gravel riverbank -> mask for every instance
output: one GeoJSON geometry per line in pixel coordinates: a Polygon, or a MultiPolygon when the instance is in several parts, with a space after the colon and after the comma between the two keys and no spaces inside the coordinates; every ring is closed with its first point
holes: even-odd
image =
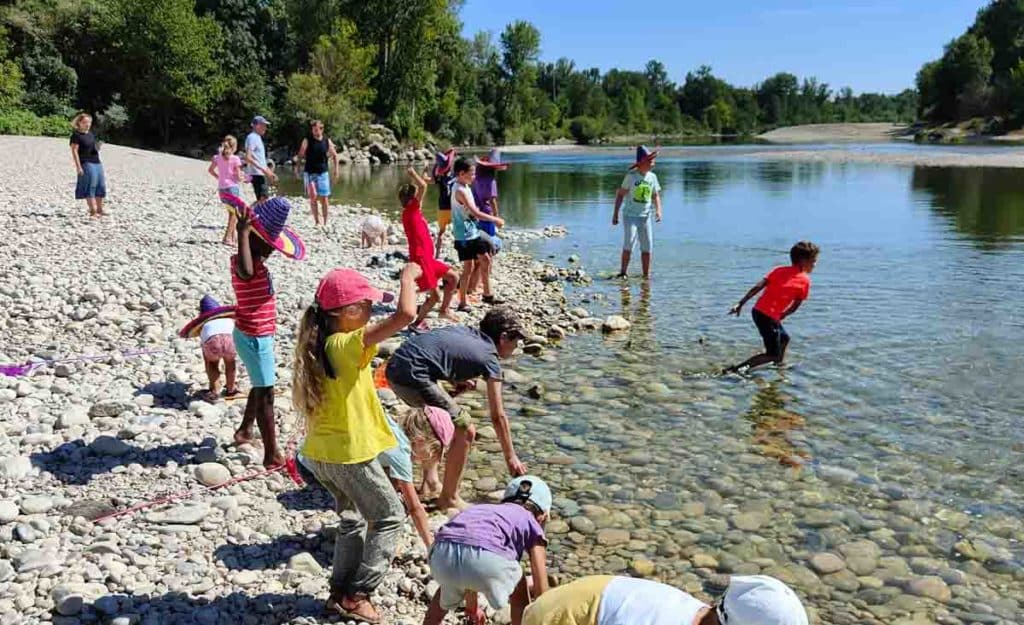
{"type": "MultiPolygon", "coordinates": [[[[109,187],[107,219],[89,220],[83,203],[72,200],[73,178],[66,140],[0,136],[0,205],[6,217],[7,235],[0,256],[0,363],[101,354],[100,360],[38,367],[29,376],[0,378],[0,624],[21,623],[266,623],[319,621],[326,596],[335,518],[327,495],[318,490],[298,490],[283,473],[234,485],[120,519],[94,524],[87,519],[174,492],[217,484],[258,466],[256,449],[227,447],[244,402],[207,404],[191,398],[206,385],[198,343],[177,338],[177,330],[192,316],[203,293],[232,302],[228,265],[231,250],[219,243],[224,217],[204,162],[110,145],[101,149],[109,187]],[[158,350],[144,356],[120,355],[120,351],[158,350]]],[[[311,254],[305,263],[275,255],[269,262],[278,296],[277,360],[283,393],[276,402],[282,441],[296,433],[296,419],[290,407],[289,369],[296,325],[322,274],[334,265],[356,267],[382,288],[395,291],[401,260],[387,254],[406,249],[399,225],[386,250],[360,250],[358,232],[366,207],[336,207],[329,231],[314,229],[304,203],[296,197],[291,224],[303,235],[311,254]]],[[[546,233],[510,232],[496,268],[495,288],[538,333],[531,351],[542,356],[547,339],[600,323],[566,309],[561,284],[568,274],[516,251],[521,243],[546,233]]],[[[379,602],[392,623],[419,623],[430,589],[425,554],[409,527],[398,561],[380,590],[379,602]]],[[[491,428],[483,427],[482,448],[495,444],[491,428]]]]}

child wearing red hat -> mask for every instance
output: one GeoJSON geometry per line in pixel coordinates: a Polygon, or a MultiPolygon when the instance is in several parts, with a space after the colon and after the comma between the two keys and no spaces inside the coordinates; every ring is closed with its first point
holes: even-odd
{"type": "Polygon", "coordinates": [[[416,317],[416,280],[421,274],[420,266],[412,262],[403,269],[397,311],[380,322],[369,324],[373,302],[381,301],[385,294],[370,285],[366,278],[352,269],[334,269],[320,281],[314,302],[303,315],[296,344],[293,384],[293,405],[306,420],[307,436],[301,454],[319,482],[333,494],[341,518],[336,537],[328,610],[350,620],[378,623],[381,617],[369,598],[387,573],[397,545],[405,510],[377,456],[399,444],[386,418],[373,381],[371,363],[377,352],[377,345],[405,328],[416,317]]]}

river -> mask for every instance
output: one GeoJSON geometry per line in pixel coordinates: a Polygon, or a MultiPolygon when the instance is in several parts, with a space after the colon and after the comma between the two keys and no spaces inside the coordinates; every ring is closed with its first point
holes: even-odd
{"type": "MultiPolygon", "coordinates": [[[[569,237],[540,242],[533,251],[563,266],[574,253],[596,282],[569,290],[570,301],[597,316],[622,313],[634,325],[620,336],[579,335],[548,351],[550,358],[520,360],[516,369],[545,387],[542,400],[512,400],[520,455],[555,487],[560,517],[549,526],[555,570],[565,575],[633,569],[696,592],[715,588],[727,573],[768,573],[794,584],[826,623],[899,622],[899,618],[956,618],[945,622],[1024,623],[1024,524],[1024,428],[1024,360],[1020,311],[1024,302],[1024,170],[758,160],[737,147],[672,150],[657,161],[666,217],[655,229],[654,278],[648,285],[636,276],[625,283],[606,279],[616,267],[622,232],[610,225],[612,198],[630,161],[607,152],[517,154],[499,180],[502,211],[511,228],[565,224],[569,237]],[[786,263],[789,246],[805,238],[822,247],[809,299],[785,325],[793,338],[786,366],[721,378],[713,373],[759,351],[759,338],[747,311],[738,319],[725,315],[731,305],[773,266],[786,263]]],[[[337,199],[397,210],[398,168],[348,170],[337,185],[337,199]]],[[[468,473],[485,488],[504,471],[500,456],[485,442],[468,473]]],[[[863,146],[883,150],[915,148],[863,146]]]]}

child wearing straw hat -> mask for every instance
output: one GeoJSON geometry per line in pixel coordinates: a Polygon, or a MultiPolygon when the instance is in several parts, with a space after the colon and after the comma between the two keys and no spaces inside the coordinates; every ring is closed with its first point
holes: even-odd
{"type": "Polygon", "coordinates": [[[639,240],[643,277],[649,279],[653,239],[652,214],[652,204],[654,208],[653,218],[658,222],[662,220],[661,188],[657,177],[652,170],[658,152],[641,145],[636,150],[636,161],[630,168],[616,194],[612,224],[618,225],[620,218],[620,210],[625,202],[622,218],[624,233],[619,278],[626,277],[633,249],[639,240]]]}
{"type": "Polygon", "coordinates": [[[199,336],[201,340],[201,345],[208,382],[208,389],[200,396],[204,401],[215,402],[219,395],[220,364],[223,360],[226,380],[225,395],[230,396],[238,394],[236,383],[236,351],[233,340],[234,322],[232,318],[235,312],[235,306],[222,306],[211,296],[207,294],[200,301],[200,314],[183,327],[179,334],[182,338],[192,338],[199,336]]]}
{"type": "Polygon", "coordinates": [[[235,347],[249,375],[251,387],[242,421],[234,436],[235,444],[251,443],[253,424],[258,426],[264,449],[263,465],[269,468],[283,464],[285,459],[278,449],[274,416],[274,388],[276,376],[273,348],[276,328],[276,299],[272,279],[264,261],[276,250],[294,260],[303,260],[306,252],[302,239],[293,231],[285,226],[291,207],[286,199],[275,197],[248,207],[236,196],[222,194],[222,200],[238,209],[238,252],[230,261],[231,279],[236,299],[235,327],[233,333],[235,347]]]}

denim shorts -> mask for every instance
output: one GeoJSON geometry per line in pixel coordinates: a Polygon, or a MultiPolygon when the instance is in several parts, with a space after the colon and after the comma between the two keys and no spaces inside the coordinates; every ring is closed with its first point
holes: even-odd
{"type": "Polygon", "coordinates": [[[233,331],[234,344],[239,358],[246,368],[252,388],[273,387],[276,381],[276,372],[273,348],[275,338],[271,335],[267,336],[253,337],[242,332],[236,327],[233,331]]]}
{"type": "Polygon", "coordinates": [[[432,577],[440,585],[440,604],[443,609],[451,610],[461,605],[466,591],[482,592],[493,609],[500,610],[509,604],[510,596],[523,577],[523,571],[518,562],[478,547],[443,541],[435,542],[431,552],[429,562],[432,577]]]}
{"type": "Polygon", "coordinates": [[[331,193],[329,172],[323,172],[318,174],[304,173],[303,175],[304,187],[309,195],[309,187],[313,185],[316,197],[329,197],[331,193]]]}
{"type": "Polygon", "coordinates": [[[645,217],[636,217],[625,215],[622,222],[624,230],[623,245],[623,251],[631,251],[639,239],[640,251],[646,253],[650,253],[652,249],[653,236],[652,217],[649,215],[645,217]]]}
{"type": "Polygon", "coordinates": [[[105,177],[103,167],[101,163],[96,163],[86,162],[81,164],[83,171],[77,178],[75,193],[75,199],[105,198],[106,194],[105,183],[105,177]]]}

